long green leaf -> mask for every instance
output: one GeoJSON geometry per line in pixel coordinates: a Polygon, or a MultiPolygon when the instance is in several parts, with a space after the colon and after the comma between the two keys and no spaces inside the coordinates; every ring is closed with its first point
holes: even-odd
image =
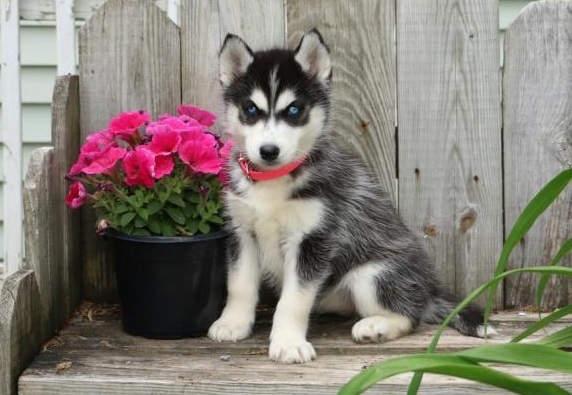
{"type": "Polygon", "coordinates": [[[518,335],[513,338],[510,342],[519,342],[524,339],[528,337],[539,330],[544,328],[553,322],[567,315],[572,314],[572,303],[562,308],[539,320],[531,325],[518,335]]]}
{"type": "MultiPolygon", "coordinates": [[[[535,195],[522,212],[516,221],[507,237],[499,258],[495,272],[495,277],[504,272],[508,263],[508,259],[512,251],[529,230],[539,217],[552,203],[568,184],[572,178],[572,168],[561,172],[550,181],[535,195]]],[[[488,317],[493,304],[494,296],[496,292],[496,287],[491,289],[487,301],[485,308],[485,316],[488,317]]]]}
{"type": "MultiPolygon", "coordinates": [[[[568,239],[560,248],[556,255],[554,257],[551,263],[553,265],[559,265],[563,257],[572,250],[572,239],[568,239]]],[[[538,283],[536,299],[537,305],[540,311],[541,304],[544,292],[549,280],[550,275],[542,275],[538,283]]]]}
{"type": "MultiPolygon", "coordinates": [[[[572,343],[572,325],[565,328],[552,334],[547,336],[537,343],[545,345],[552,347],[561,347],[570,346],[572,343]]],[[[572,360],[571,360],[570,364],[572,365],[572,360]]],[[[571,357],[572,358],[572,354],[570,353],[571,357]]]]}
{"type": "Polygon", "coordinates": [[[449,375],[490,385],[520,394],[527,395],[569,395],[571,394],[553,383],[542,383],[525,380],[474,363],[468,359],[456,355],[434,354],[418,354],[389,360],[366,369],[351,380],[340,390],[339,395],[353,395],[362,393],[379,381],[392,376],[413,371],[449,375]]]}
{"type": "Polygon", "coordinates": [[[532,343],[508,343],[476,347],[458,352],[454,354],[468,359],[476,363],[488,362],[491,363],[504,363],[535,367],[546,369],[550,369],[567,373],[572,373],[572,354],[566,352],[555,348],[546,344],[532,343]]]}
{"type": "MultiPolygon", "coordinates": [[[[570,268],[559,266],[543,266],[539,267],[534,267],[514,269],[500,274],[479,287],[470,294],[453,309],[449,315],[443,322],[437,330],[427,350],[428,354],[434,352],[441,336],[447,326],[457,315],[461,311],[489,288],[496,288],[496,285],[503,279],[511,275],[523,273],[534,273],[557,274],[569,276],[572,276],[572,269],[570,268]]],[[[407,394],[410,395],[416,395],[422,380],[422,373],[415,373],[415,374],[411,381],[407,394]]]]}
{"type": "Polygon", "coordinates": [[[540,266],[538,267],[531,267],[515,269],[500,274],[479,287],[470,294],[454,308],[447,318],[443,322],[437,330],[428,348],[428,352],[432,352],[435,350],[441,335],[447,326],[457,315],[461,311],[469,304],[488,289],[505,278],[514,274],[529,273],[551,274],[555,274],[567,276],[572,276],[572,268],[557,266],[540,266]]]}

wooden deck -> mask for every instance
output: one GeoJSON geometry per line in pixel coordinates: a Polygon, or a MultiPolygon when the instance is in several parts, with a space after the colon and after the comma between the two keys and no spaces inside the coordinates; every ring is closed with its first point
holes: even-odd
{"type": "MultiPolygon", "coordinates": [[[[318,352],[318,360],[305,365],[282,365],[271,362],[267,356],[267,343],[270,327],[270,312],[261,312],[252,338],[238,343],[215,343],[204,337],[175,340],[151,340],[128,335],[122,331],[117,310],[112,308],[101,311],[86,305],[58,335],[46,344],[41,353],[19,379],[19,393],[23,395],[136,394],[335,394],[343,384],[362,369],[378,361],[404,354],[423,352],[435,330],[433,326],[423,326],[416,334],[385,344],[358,345],[351,341],[349,334],[352,322],[338,317],[317,317],[312,321],[309,337],[318,352]]],[[[502,393],[497,389],[443,376],[426,375],[421,394],[483,394],[502,393]]],[[[495,315],[493,319],[501,333],[493,342],[505,341],[535,319],[535,314],[530,313],[525,316],[513,312],[495,315]]],[[[535,369],[508,367],[504,370],[534,380],[553,381],[572,391],[572,375],[555,374],[535,369]]],[[[477,345],[484,344],[484,340],[464,337],[449,329],[442,338],[440,351],[453,351],[477,345]]],[[[410,375],[403,375],[381,383],[367,393],[405,394],[410,375]]],[[[568,323],[555,325],[552,331],[568,323]]]]}

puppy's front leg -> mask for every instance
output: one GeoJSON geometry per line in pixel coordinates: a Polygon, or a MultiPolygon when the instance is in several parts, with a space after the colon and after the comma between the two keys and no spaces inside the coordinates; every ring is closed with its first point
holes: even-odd
{"type": "Polygon", "coordinates": [[[316,358],[316,354],[314,348],[306,339],[309,317],[313,305],[318,291],[318,284],[301,280],[296,273],[295,268],[285,273],[282,293],[275,312],[270,337],[269,357],[275,361],[286,363],[303,363],[308,362],[316,358]]]}
{"type": "Polygon", "coordinates": [[[236,341],[244,339],[250,336],[255,317],[255,311],[258,300],[258,295],[260,280],[260,267],[258,260],[256,245],[251,235],[244,232],[238,232],[231,236],[235,238],[229,241],[229,246],[231,259],[227,281],[228,293],[227,302],[220,318],[211,325],[208,335],[212,340],[221,341],[236,341]],[[238,254],[233,253],[233,248],[238,250],[238,254]],[[238,255],[234,259],[233,255],[238,255]]]}

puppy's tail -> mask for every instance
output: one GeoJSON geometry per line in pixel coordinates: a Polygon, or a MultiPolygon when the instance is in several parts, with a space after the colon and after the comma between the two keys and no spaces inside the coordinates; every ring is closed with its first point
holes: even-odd
{"type": "MultiPolygon", "coordinates": [[[[486,330],[484,324],[484,314],[481,309],[473,305],[469,305],[458,314],[448,325],[463,334],[463,335],[482,338],[486,336],[491,336],[497,333],[495,328],[488,324],[486,330]]],[[[452,295],[436,295],[429,303],[426,311],[423,317],[422,321],[431,324],[441,324],[444,320],[459,303],[452,295]]]]}

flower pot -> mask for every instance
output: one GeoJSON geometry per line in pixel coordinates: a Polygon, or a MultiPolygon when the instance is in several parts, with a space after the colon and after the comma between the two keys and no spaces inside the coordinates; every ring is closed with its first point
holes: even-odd
{"type": "Polygon", "coordinates": [[[111,230],[106,235],[112,240],[118,287],[122,312],[122,322],[124,330],[128,333],[150,338],[171,339],[203,335],[220,314],[226,297],[226,257],[225,248],[227,233],[222,231],[206,235],[187,237],[164,237],[130,236],[111,230]]]}

